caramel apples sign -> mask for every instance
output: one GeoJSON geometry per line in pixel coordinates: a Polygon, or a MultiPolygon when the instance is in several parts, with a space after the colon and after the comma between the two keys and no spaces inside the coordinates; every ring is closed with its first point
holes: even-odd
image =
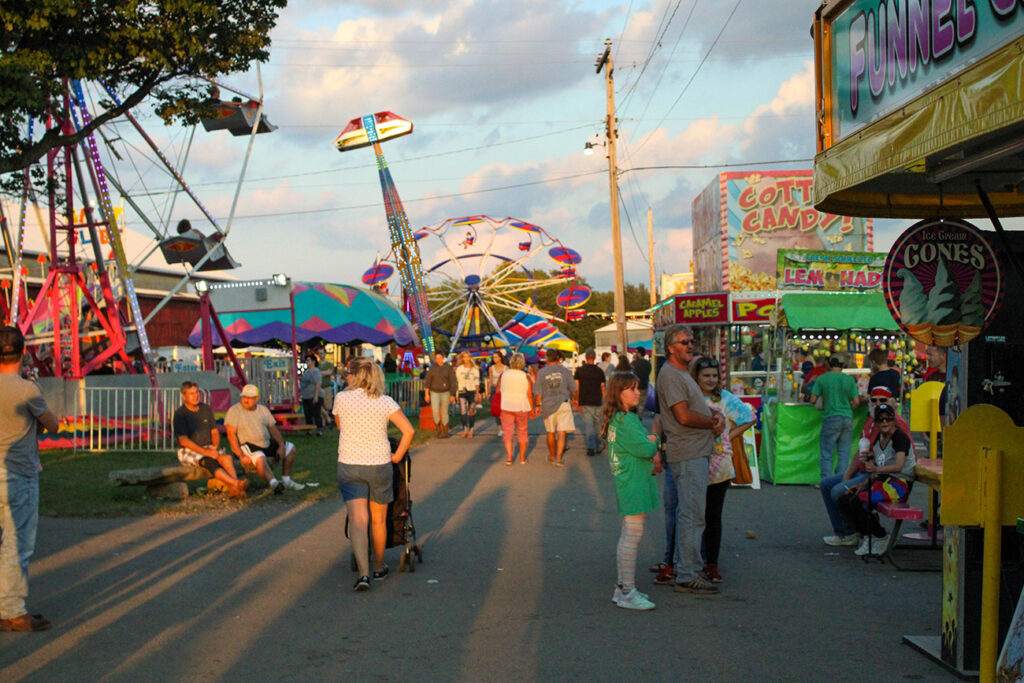
{"type": "Polygon", "coordinates": [[[900,236],[886,259],[883,284],[887,304],[894,318],[904,331],[920,342],[942,347],[948,347],[967,342],[976,337],[997,311],[1002,299],[1004,286],[998,254],[992,250],[984,235],[972,225],[959,219],[927,219],[912,226],[900,236]]]}

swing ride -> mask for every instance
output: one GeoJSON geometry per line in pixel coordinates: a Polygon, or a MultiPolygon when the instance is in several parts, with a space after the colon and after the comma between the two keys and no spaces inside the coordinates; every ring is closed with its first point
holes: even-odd
{"type": "MultiPolygon", "coordinates": [[[[17,221],[12,226],[0,208],[0,230],[11,276],[0,284],[0,314],[26,336],[26,353],[39,375],[78,379],[100,369],[122,373],[151,373],[152,352],[145,324],[191,280],[193,272],[237,267],[225,246],[235,206],[223,228],[184,181],[182,171],[194,138],[195,126],[181,150],[182,163],[172,163],[130,110],[86,136],[80,143],[54,148],[41,160],[47,175],[47,195],[41,203],[26,168],[17,221]],[[133,275],[149,253],[131,264],[124,248],[125,209],[113,204],[114,193],[153,234],[168,264],[181,264],[186,269],[180,281],[143,317],[133,275]],[[46,237],[45,251],[38,257],[45,279],[33,300],[28,297],[25,236],[30,207],[46,237]],[[214,230],[208,237],[183,220],[174,234],[171,217],[179,193],[187,196],[214,230]],[[157,193],[138,189],[154,167],[168,186],[160,193],[166,197],[164,209],[144,210],[140,204],[157,193]],[[130,181],[119,175],[118,166],[133,167],[130,181]],[[145,155],[149,170],[139,170],[138,160],[145,155]],[[137,139],[129,142],[126,121],[137,139]]],[[[62,114],[52,113],[44,123],[29,122],[29,138],[58,128],[63,135],[72,135],[91,123],[99,97],[118,98],[105,84],[66,80],[62,114]]],[[[215,130],[229,130],[233,135],[254,134],[275,129],[262,114],[262,98],[249,97],[249,103],[235,103],[226,117],[221,109],[214,109],[215,130]]],[[[210,78],[199,77],[218,87],[246,96],[210,78]]],[[[253,146],[251,137],[246,162],[253,146]]]]}

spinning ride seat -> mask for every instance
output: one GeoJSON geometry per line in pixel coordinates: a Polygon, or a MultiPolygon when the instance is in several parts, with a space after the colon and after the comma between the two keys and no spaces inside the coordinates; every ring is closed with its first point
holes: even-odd
{"type": "Polygon", "coordinates": [[[213,237],[204,237],[198,231],[192,230],[185,233],[166,238],[158,244],[165,259],[168,264],[186,263],[194,267],[208,252],[213,252],[213,256],[198,268],[199,272],[207,271],[228,270],[236,268],[241,265],[233,260],[223,244],[213,237]]]}
{"type": "MultiPolygon", "coordinates": [[[[234,136],[242,136],[250,134],[257,115],[259,104],[254,101],[243,102],[239,101],[226,102],[213,100],[215,111],[213,116],[202,118],[201,123],[206,131],[227,130],[234,136]]],[[[265,116],[261,116],[256,132],[259,134],[273,132],[278,128],[271,124],[265,116]]]]}

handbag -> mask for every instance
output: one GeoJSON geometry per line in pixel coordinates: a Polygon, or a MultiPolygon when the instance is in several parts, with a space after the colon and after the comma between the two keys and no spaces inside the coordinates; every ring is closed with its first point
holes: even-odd
{"type": "Polygon", "coordinates": [[[743,440],[742,435],[738,435],[731,440],[732,450],[732,459],[735,477],[731,480],[738,485],[748,485],[753,483],[753,475],[750,468],[747,454],[743,440]]]}

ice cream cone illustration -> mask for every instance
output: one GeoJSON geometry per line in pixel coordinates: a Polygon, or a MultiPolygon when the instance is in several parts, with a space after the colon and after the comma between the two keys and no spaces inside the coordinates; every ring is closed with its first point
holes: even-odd
{"type": "Polygon", "coordinates": [[[932,344],[942,347],[949,347],[955,345],[959,328],[959,324],[936,325],[931,325],[932,344]]]}
{"type": "Polygon", "coordinates": [[[957,325],[957,344],[963,344],[973,339],[979,335],[982,329],[982,326],[972,326],[961,323],[957,325]]]}

